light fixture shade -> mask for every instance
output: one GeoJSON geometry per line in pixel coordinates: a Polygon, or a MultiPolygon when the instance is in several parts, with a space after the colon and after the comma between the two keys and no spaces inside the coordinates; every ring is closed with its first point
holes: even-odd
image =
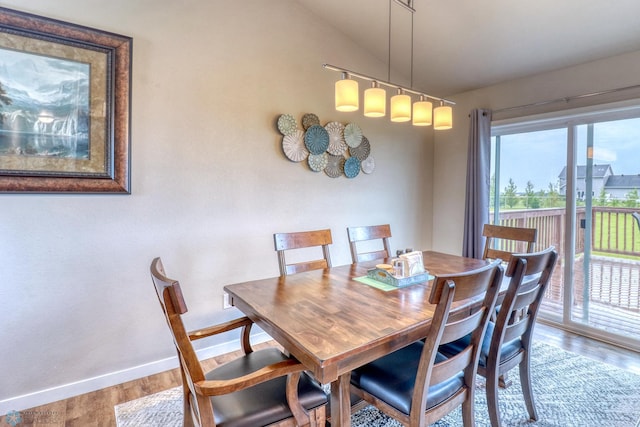
{"type": "Polygon", "coordinates": [[[399,93],[391,98],[390,103],[390,117],[391,121],[396,122],[405,122],[411,120],[411,100],[410,96],[403,94],[401,89],[399,93]]]}
{"type": "Polygon", "coordinates": [[[379,88],[375,82],[370,89],[365,90],[364,95],[364,115],[368,117],[381,117],[385,116],[386,112],[386,91],[380,87],[379,88]]]}
{"type": "Polygon", "coordinates": [[[358,82],[349,78],[345,78],[341,80],[338,80],[335,84],[335,104],[336,110],[346,112],[355,111],[359,109],[359,101],[358,82]]]}
{"type": "Polygon", "coordinates": [[[424,100],[424,97],[421,96],[420,101],[415,102],[413,105],[413,115],[412,124],[415,126],[429,126],[432,124],[433,108],[433,104],[430,102],[424,100]]]}
{"type": "Polygon", "coordinates": [[[443,105],[435,108],[434,111],[434,130],[446,130],[452,128],[452,107],[443,105]]]}

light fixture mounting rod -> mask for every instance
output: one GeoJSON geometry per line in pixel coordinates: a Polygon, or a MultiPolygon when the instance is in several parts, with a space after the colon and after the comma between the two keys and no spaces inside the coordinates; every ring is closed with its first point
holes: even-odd
{"type": "Polygon", "coordinates": [[[342,73],[347,73],[350,77],[355,77],[372,82],[377,82],[378,84],[387,86],[392,88],[396,88],[416,95],[419,95],[438,101],[452,105],[455,105],[455,102],[450,100],[438,97],[431,95],[409,88],[396,84],[379,79],[359,73],[351,71],[350,70],[325,63],[322,68],[324,68],[342,73]]]}
{"type": "Polygon", "coordinates": [[[416,11],[413,7],[413,0],[407,0],[406,2],[402,0],[394,0],[395,2],[396,3],[403,7],[412,13],[415,13],[416,11]]]}

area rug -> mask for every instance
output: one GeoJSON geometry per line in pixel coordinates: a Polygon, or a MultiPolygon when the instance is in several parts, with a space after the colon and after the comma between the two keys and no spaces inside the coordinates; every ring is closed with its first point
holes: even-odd
{"type": "MultiPolygon", "coordinates": [[[[513,385],[499,392],[499,402],[503,426],[552,427],[634,427],[640,419],[640,376],[546,344],[535,343],[532,353],[532,372],[534,393],[539,420],[534,422],[529,420],[522,396],[517,368],[508,373],[513,385]]],[[[115,406],[117,427],[181,427],[182,421],[181,388],[175,388],[115,406]]],[[[396,422],[369,405],[352,415],[352,427],[401,427],[400,423],[396,422]]],[[[476,427],[490,427],[487,409],[484,378],[478,377],[475,399],[476,427]]],[[[433,425],[439,427],[462,426],[461,410],[459,409],[433,425]]]]}

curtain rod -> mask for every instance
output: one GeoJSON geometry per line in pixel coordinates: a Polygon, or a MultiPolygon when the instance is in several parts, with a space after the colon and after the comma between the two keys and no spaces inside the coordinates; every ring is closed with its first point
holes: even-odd
{"type": "Polygon", "coordinates": [[[493,114],[514,110],[535,107],[556,103],[561,102],[569,102],[573,100],[596,96],[602,95],[640,88],[640,84],[625,87],[608,90],[580,95],[566,97],[522,105],[493,110],[493,114]]]}

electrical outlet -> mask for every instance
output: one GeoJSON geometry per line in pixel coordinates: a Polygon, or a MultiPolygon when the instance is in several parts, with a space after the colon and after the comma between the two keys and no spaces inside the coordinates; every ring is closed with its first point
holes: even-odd
{"type": "Polygon", "coordinates": [[[232,306],[230,302],[230,298],[228,293],[224,292],[223,295],[223,309],[230,309],[232,306]]]}

